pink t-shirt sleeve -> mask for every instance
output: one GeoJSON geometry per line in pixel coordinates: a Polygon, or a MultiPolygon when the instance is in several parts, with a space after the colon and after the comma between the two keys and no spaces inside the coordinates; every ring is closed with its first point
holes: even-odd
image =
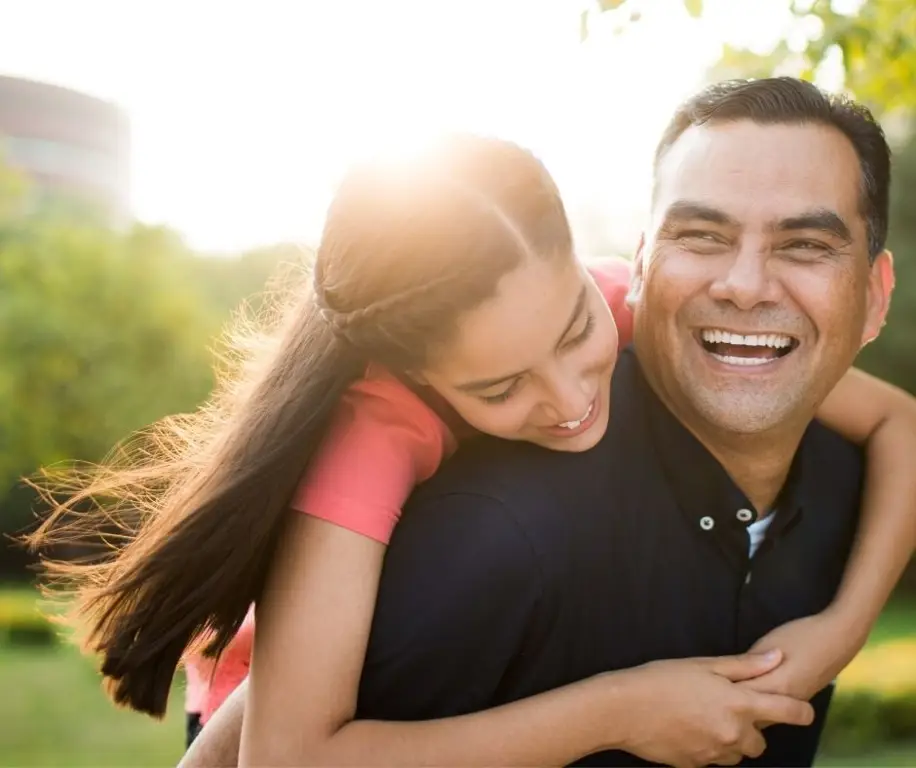
{"type": "Polygon", "coordinates": [[[632,263],[622,258],[609,258],[595,261],[588,263],[589,271],[599,288],[608,304],[617,326],[619,341],[619,348],[622,349],[631,343],[633,331],[633,318],[632,311],[626,303],[626,297],[629,290],[632,274],[632,263]]]}
{"type": "Polygon", "coordinates": [[[419,396],[390,374],[378,369],[370,369],[365,378],[353,384],[341,400],[328,434],[303,478],[292,501],[293,508],[387,544],[401,514],[401,508],[415,486],[432,476],[446,457],[455,450],[455,437],[447,425],[419,396]]]}

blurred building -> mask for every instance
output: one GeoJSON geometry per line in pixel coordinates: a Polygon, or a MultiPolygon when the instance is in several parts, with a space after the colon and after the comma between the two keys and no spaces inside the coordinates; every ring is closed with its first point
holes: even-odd
{"type": "Polygon", "coordinates": [[[113,224],[123,223],[130,218],[129,183],[130,128],[126,115],[115,105],[67,88],[23,79],[0,76],[0,152],[7,163],[25,174],[32,182],[37,204],[54,203],[85,205],[97,210],[113,224]]]}

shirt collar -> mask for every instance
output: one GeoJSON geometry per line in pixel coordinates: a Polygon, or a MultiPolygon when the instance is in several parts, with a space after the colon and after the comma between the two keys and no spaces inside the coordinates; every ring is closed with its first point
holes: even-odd
{"type": "MultiPolygon", "coordinates": [[[[757,519],[753,506],[719,462],[661,401],[646,379],[633,350],[629,348],[622,355],[621,362],[632,367],[634,390],[640,394],[641,405],[651,445],[657,456],[666,479],[682,511],[697,530],[717,533],[727,541],[742,542],[741,550],[746,552],[746,528],[757,519]]],[[[767,533],[770,538],[780,535],[796,522],[804,505],[803,467],[806,452],[804,438],[793,460],[787,480],[774,505],[776,515],[767,533]]]]}

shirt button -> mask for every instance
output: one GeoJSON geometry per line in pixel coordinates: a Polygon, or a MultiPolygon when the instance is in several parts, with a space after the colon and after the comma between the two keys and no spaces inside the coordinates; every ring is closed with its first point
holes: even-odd
{"type": "Polygon", "coordinates": [[[701,528],[706,531],[712,530],[715,524],[715,522],[711,516],[705,516],[700,519],[699,523],[701,528]]]}
{"type": "Polygon", "coordinates": [[[746,509],[740,509],[737,513],[737,518],[740,522],[745,523],[750,522],[755,516],[752,510],[746,509]]]}

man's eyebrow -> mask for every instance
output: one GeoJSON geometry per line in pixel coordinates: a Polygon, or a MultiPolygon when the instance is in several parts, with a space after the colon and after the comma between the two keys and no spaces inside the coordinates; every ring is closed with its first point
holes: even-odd
{"type": "MultiPolygon", "coordinates": [[[[466,392],[472,392],[485,390],[497,385],[516,378],[528,371],[522,370],[499,377],[468,382],[457,385],[456,389],[466,392]]],[[[573,311],[563,331],[558,338],[556,346],[559,347],[582,313],[587,301],[587,287],[583,286],[578,297],[573,311]]]]}
{"type": "Polygon", "coordinates": [[[822,231],[848,242],[852,240],[851,232],[841,217],[833,211],[828,209],[815,209],[796,216],[783,219],[777,223],[777,231],[788,231],[809,229],[822,231]]]}
{"type": "Polygon", "coordinates": [[[664,218],[665,222],[676,221],[700,220],[725,226],[737,226],[738,222],[722,210],[702,203],[688,200],[678,200],[671,204],[666,211],[664,218]]]}

